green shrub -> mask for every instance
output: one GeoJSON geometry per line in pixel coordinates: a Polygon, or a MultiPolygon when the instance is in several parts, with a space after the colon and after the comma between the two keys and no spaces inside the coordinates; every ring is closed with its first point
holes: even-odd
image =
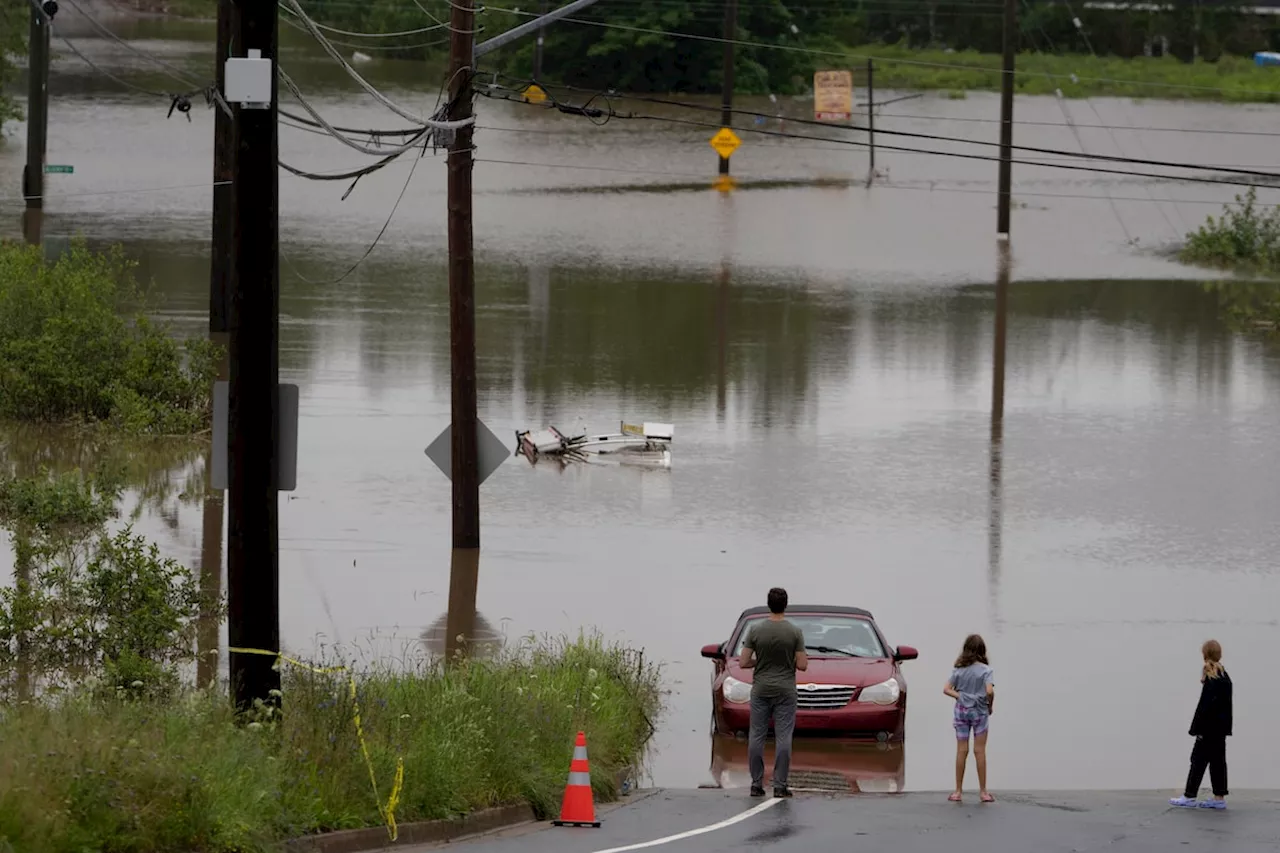
{"type": "Polygon", "coordinates": [[[1225,268],[1236,268],[1259,272],[1280,272],[1280,208],[1271,208],[1269,213],[1259,209],[1256,203],[1256,190],[1252,188],[1243,196],[1236,195],[1235,205],[1227,204],[1221,217],[1210,216],[1205,224],[1189,235],[1181,254],[1183,261],[1225,268]]]}
{"type": "Polygon", "coordinates": [[[139,313],[143,295],[132,274],[133,266],[119,248],[95,254],[79,241],[56,262],[46,262],[38,247],[0,243],[0,417],[29,421],[53,422],[66,421],[105,422],[130,432],[152,434],[187,434],[207,429],[211,418],[210,389],[217,367],[218,349],[204,338],[180,344],[166,330],[139,313]]]}
{"type": "Polygon", "coordinates": [[[268,850],[281,839],[324,830],[380,825],[398,760],[403,760],[403,786],[395,816],[398,823],[451,816],[499,804],[531,802],[543,815],[557,810],[578,729],[587,731],[594,789],[598,800],[616,799],[618,777],[641,764],[661,702],[658,668],[596,636],[570,641],[528,640],[488,661],[463,661],[447,669],[427,660],[406,671],[381,670],[356,676],[357,699],[378,789],[377,800],[352,719],[354,709],[347,675],[285,665],[283,715],[265,724],[236,725],[226,696],[197,692],[160,700],[124,701],[77,694],[9,708],[0,715],[0,848],[55,853],[107,850],[117,853],[213,853],[268,850]]]}

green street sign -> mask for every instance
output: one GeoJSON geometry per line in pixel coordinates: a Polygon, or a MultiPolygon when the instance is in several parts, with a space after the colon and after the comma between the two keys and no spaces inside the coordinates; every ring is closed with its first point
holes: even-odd
{"type": "Polygon", "coordinates": [[[45,165],[44,170],[45,174],[74,174],[74,166],[70,165],[45,165]]]}

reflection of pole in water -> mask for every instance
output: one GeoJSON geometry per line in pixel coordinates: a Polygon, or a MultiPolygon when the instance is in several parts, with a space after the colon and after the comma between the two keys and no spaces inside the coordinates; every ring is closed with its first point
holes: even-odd
{"type": "Polygon", "coordinates": [[[1010,251],[1007,240],[999,243],[999,256],[996,291],[994,330],[992,404],[991,412],[993,433],[998,428],[1002,429],[1004,409],[1006,346],[1008,297],[1008,290],[1011,270],[1010,251]]]}
{"type": "Polygon", "coordinates": [[[31,245],[40,245],[42,236],[43,211],[39,208],[27,208],[22,215],[22,229],[24,241],[31,245]]]}
{"type": "Polygon", "coordinates": [[[722,264],[718,291],[716,315],[717,335],[717,421],[722,424],[725,417],[727,402],[726,376],[727,364],[727,335],[730,275],[729,263],[725,260],[722,264]]]}
{"type": "Polygon", "coordinates": [[[446,661],[452,661],[461,653],[466,655],[468,643],[475,637],[477,613],[476,609],[478,582],[479,548],[453,548],[452,553],[445,644],[446,661]]]}
{"type": "MultiPolygon", "coordinates": [[[[224,493],[212,487],[211,448],[205,459],[205,492],[203,510],[200,573],[201,612],[197,628],[197,685],[202,688],[215,685],[218,667],[222,565],[222,549],[224,514],[224,493]]],[[[210,332],[210,340],[222,349],[218,375],[219,381],[226,381],[228,374],[228,334],[219,332],[210,332]]]]}
{"type": "Polygon", "coordinates": [[[994,325],[992,400],[990,434],[988,550],[988,581],[992,623],[999,629],[998,591],[1000,576],[1003,521],[1003,490],[1002,485],[1003,451],[1003,426],[1006,362],[1008,294],[1011,266],[1010,249],[1007,241],[1000,241],[994,325]]]}
{"type": "MultiPolygon", "coordinates": [[[[490,656],[498,651],[504,643],[504,637],[478,610],[475,614],[472,632],[469,642],[468,655],[473,658],[490,656]]],[[[420,640],[430,653],[437,655],[447,655],[449,646],[448,641],[449,634],[447,614],[443,614],[421,633],[420,640]]]]}

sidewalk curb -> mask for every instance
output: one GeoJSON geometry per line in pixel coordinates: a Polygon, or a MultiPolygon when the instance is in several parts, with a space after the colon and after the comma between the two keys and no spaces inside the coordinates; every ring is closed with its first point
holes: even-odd
{"type": "Polygon", "coordinates": [[[416,822],[399,825],[397,841],[390,842],[385,827],[346,830],[293,839],[282,844],[280,849],[285,853],[360,853],[418,845],[438,844],[461,838],[508,828],[535,820],[533,809],[528,803],[481,810],[456,819],[416,822]]]}

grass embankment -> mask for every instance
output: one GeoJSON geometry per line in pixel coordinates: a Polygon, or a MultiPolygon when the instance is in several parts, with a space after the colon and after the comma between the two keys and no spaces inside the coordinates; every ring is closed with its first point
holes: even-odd
{"type": "Polygon", "coordinates": [[[146,293],[133,276],[134,266],[118,248],[104,253],[92,252],[81,241],[57,261],[47,262],[39,248],[0,241],[0,417],[22,422],[103,423],[124,432],[155,435],[193,434],[208,428],[211,416],[210,393],[219,355],[217,348],[204,339],[180,343],[163,327],[145,316],[146,293]]]}
{"type": "MultiPolygon", "coordinates": [[[[0,849],[52,853],[100,850],[116,853],[209,853],[268,850],[280,840],[309,833],[384,824],[356,734],[347,678],[343,673],[323,674],[285,666],[282,718],[238,728],[224,694],[190,693],[167,702],[95,698],[89,693],[7,708],[0,715],[0,849]]],[[[529,802],[543,815],[558,811],[576,731],[587,731],[596,798],[615,799],[619,774],[640,764],[661,704],[658,668],[627,651],[590,637],[570,642],[528,642],[494,660],[464,662],[447,671],[427,665],[414,674],[377,673],[358,677],[358,703],[383,806],[390,794],[397,760],[403,758],[404,779],[394,818],[399,822],[446,817],[496,805],[529,802]]]]}
{"type": "MultiPolygon", "coordinates": [[[[1125,59],[1087,55],[1058,55],[1024,52],[1017,57],[1016,91],[1023,95],[1052,94],[1060,88],[1066,97],[1112,96],[1175,99],[1221,100],[1239,102],[1280,102],[1280,69],[1259,67],[1250,58],[1223,56],[1219,61],[1184,63],[1173,57],[1125,59]]],[[[849,50],[864,62],[868,56],[876,59],[875,82],[879,88],[911,90],[999,90],[1001,57],[993,54],[921,50],[881,45],[869,45],[849,50]]]]}

